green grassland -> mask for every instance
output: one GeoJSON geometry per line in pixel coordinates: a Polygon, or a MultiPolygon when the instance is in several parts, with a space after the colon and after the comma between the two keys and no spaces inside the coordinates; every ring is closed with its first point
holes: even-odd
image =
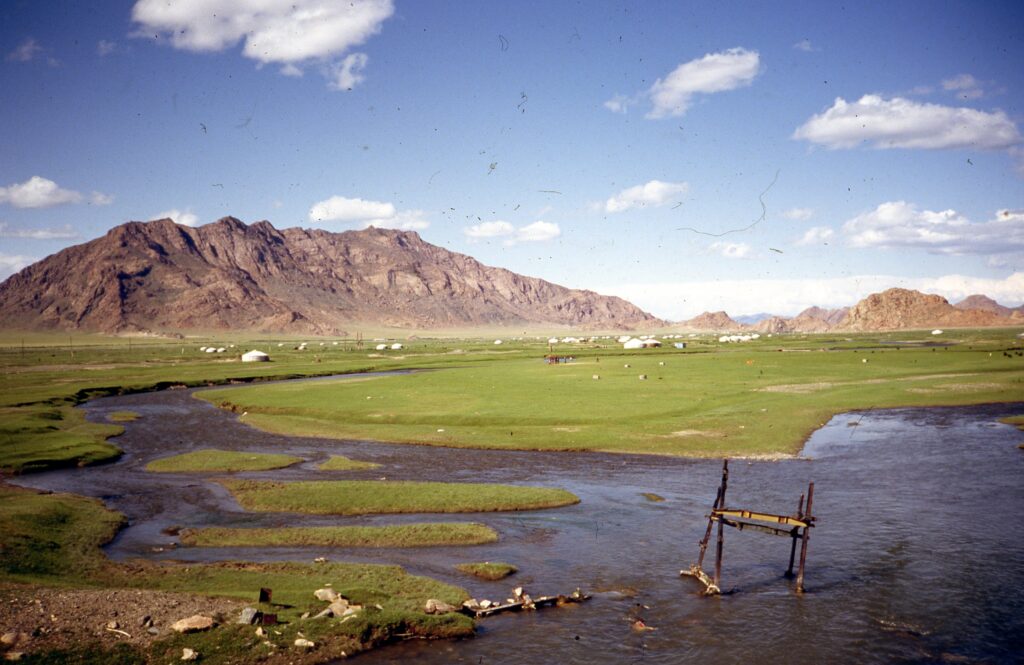
{"type": "Polygon", "coordinates": [[[205,547],[266,547],[285,546],[352,547],[385,547],[392,548],[490,544],[498,540],[497,532],[483,524],[475,523],[448,522],[377,526],[348,526],[269,528],[224,528],[218,527],[189,529],[182,532],[180,538],[183,545],[205,547]]]}
{"type": "Polygon", "coordinates": [[[253,480],[220,479],[221,483],[245,509],[260,512],[291,512],[345,515],[420,513],[448,513],[532,510],[569,505],[580,502],[577,496],[563,489],[476,483],[455,483],[400,481],[304,481],[284,482],[253,480]]]}
{"type": "MultiPolygon", "coordinates": [[[[457,605],[469,596],[463,589],[407,573],[399,566],[370,564],[222,563],[199,565],[133,563],[125,565],[114,564],[101,553],[100,546],[110,540],[125,521],[122,515],[104,508],[99,501],[71,495],[40,493],[0,483],[0,585],[10,583],[107,589],[130,588],[185,592],[255,601],[260,587],[272,587],[274,605],[261,608],[278,614],[284,624],[270,638],[286,653],[298,631],[324,645],[322,653],[329,654],[332,643],[350,653],[407,634],[429,637],[466,637],[473,633],[473,622],[462,614],[433,617],[422,613],[426,599],[435,598],[457,605]],[[300,621],[303,612],[319,612],[325,604],[314,599],[313,591],[327,584],[366,610],[356,619],[345,623],[300,621]]],[[[252,641],[252,628],[226,625],[208,633],[173,637],[156,642],[148,653],[129,652],[126,662],[178,660],[183,646],[195,648],[204,654],[203,662],[255,663],[264,660],[266,653],[239,647],[252,641]]],[[[84,645],[81,651],[43,655],[52,662],[114,662],[118,655],[84,645]]]]}
{"type": "Polygon", "coordinates": [[[324,471],[344,471],[365,470],[378,468],[382,465],[376,463],[354,460],[344,456],[338,455],[331,455],[329,459],[319,465],[318,469],[324,471]]]}
{"type": "Polygon", "coordinates": [[[131,422],[136,420],[140,417],[138,413],[126,410],[124,411],[119,411],[111,413],[106,417],[109,421],[118,423],[125,422],[131,422]]]}
{"type": "Polygon", "coordinates": [[[851,410],[912,406],[973,404],[1024,399],[1024,357],[1002,351],[1019,341],[987,331],[948,347],[895,346],[877,338],[787,340],[700,349],[624,352],[620,349],[578,353],[576,362],[546,366],[539,353],[531,357],[515,356],[438,371],[386,376],[359,383],[325,381],[312,384],[277,384],[205,390],[197,396],[227,408],[248,412],[244,421],[265,430],[288,434],[467,447],[547,450],[579,450],[697,456],[749,456],[797,453],[806,437],[836,413],[851,410]]]}
{"type": "Polygon", "coordinates": [[[259,471],[283,468],[302,462],[303,458],[281,454],[276,454],[230,451],[211,449],[204,449],[154,460],[146,465],[146,470],[151,472],[174,473],[199,473],[249,471],[259,471]]]}

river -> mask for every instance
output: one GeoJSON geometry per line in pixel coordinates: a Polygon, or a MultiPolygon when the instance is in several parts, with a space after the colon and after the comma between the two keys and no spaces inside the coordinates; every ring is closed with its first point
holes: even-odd
{"type": "Polygon", "coordinates": [[[789,554],[789,539],[726,529],[722,597],[701,598],[698,583],[677,573],[694,561],[721,472],[721,461],[621,455],[481,451],[286,437],[259,432],[183,390],[103,398],[84,405],[90,419],[100,421],[113,411],[130,410],[141,414],[114,443],[126,452],[117,463],[85,469],[59,470],[16,478],[21,485],[99,497],[129,518],[129,524],[106,549],[113,559],[143,557],[198,561],[226,559],[311,561],[318,555],[337,561],[389,562],[466,588],[478,598],[504,599],[515,584],[536,595],[567,593],[578,587],[594,595],[582,605],[482,619],[477,639],[454,642],[406,642],[359,657],[364,663],[500,663],[551,660],[562,663],[676,663],[697,658],[716,663],[1020,662],[1024,651],[1024,466],[1023,433],[997,419],[1024,412],[1024,404],[878,411],[837,415],[812,435],[799,458],[772,462],[735,460],[730,465],[729,505],[790,514],[810,480],[815,482],[814,512],[819,521],[810,538],[805,594],[794,593],[794,582],[783,577],[789,554]],[[279,479],[374,478],[517,483],[565,487],[582,498],[579,505],[545,511],[437,517],[486,523],[502,534],[499,543],[474,547],[379,550],[299,548],[169,548],[165,527],[218,525],[263,526],[393,523],[436,519],[432,516],[337,517],[245,513],[222,488],[200,476],[146,473],[144,464],[157,457],[213,446],[221,449],[288,453],[311,460],[288,469],[244,475],[279,479]],[[454,563],[487,560],[512,562],[521,572],[501,582],[483,582],[455,572],[454,563]],[[315,467],[331,453],[381,463],[382,468],[360,472],[320,472],[315,467]],[[635,631],[630,623],[639,616],[654,630],[635,631]],[[642,493],[659,494],[665,501],[649,501],[642,493]]]}

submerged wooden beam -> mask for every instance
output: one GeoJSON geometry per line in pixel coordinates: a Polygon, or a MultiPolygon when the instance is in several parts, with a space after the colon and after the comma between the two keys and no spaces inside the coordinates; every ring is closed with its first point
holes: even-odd
{"type": "Polygon", "coordinates": [[[687,570],[681,570],[679,575],[693,577],[703,584],[705,588],[703,595],[717,595],[721,594],[721,590],[705,572],[698,565],[694,564],[687,570]]]}

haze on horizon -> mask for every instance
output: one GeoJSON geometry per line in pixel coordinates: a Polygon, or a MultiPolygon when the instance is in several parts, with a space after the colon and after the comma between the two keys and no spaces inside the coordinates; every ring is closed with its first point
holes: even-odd
{"type": "Polygon", "coordinates": [[[343,4],[325,0],[224,0],[216,3],[130,0],[100,3],[5,3],[0,9],[0,124],[0,279],[59,249],[96,237],[124,221],[169,217],[191,226],[226,217],[340,231],[371,225],[417,231],[427,241],[525,275],[628,299],[657,316],[678,321],[708,310],[793,315],[809,305],[839,307],[891,286],[912,288],[957,300],[981,292],[1010,307],[1024,303],[1024,82],[1021,4],[1004,2],[845,7],[807,3],[777,7],[663,3],[495,4],[358,0],[343,4]]]}

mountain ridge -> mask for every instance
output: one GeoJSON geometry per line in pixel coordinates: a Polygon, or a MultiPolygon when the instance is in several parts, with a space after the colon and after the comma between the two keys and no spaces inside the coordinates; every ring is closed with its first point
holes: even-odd
{"type": "Polygon", "coordinates": [[[416,232],[374,228],[336,233],[318,229],[276,228],[266,220],[248,225],[232,216],[198,227],[181,226],[168,219],[120,224],[99,238],[64,249],[22,270],[0,284],[0,328],[91,330],[110,333],[225,329],[338,335],[355,325],[436,328],[533,324],[559,325],[586,328],[631,328],[665,323],[620,298],[569,288],[480,263],[476,259],[427,243],[416,232]]]}

